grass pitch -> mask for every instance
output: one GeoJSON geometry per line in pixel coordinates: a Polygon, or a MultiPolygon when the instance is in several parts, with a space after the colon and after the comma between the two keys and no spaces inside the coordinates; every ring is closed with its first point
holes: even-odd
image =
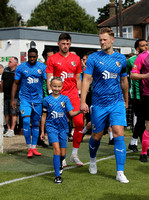
{"type": "MultiPolygon", "coordinates": [[[[148,200],[148,187],[149,177],[148,175],[149,163],[141,163],[139,160],[140,153],[135,153],[128,151],[126,160],[125,173],[130,182],[127,184],[122,184],[116,181],[116,169],[115,158],[110,156],[114,155],[114,147],[108,144],[108,134],[102,138],[100,147],[97,154],[97,159],[98,173],[94,175],[89,174],[88,169],[89,156],[88,145],[88,139],[84,139],[79,150],[79,158],[85,163],[85,167],[77,167],[69,161],[72,148],[72,143],[68,143],[67,154],[67,158],[66,158],[68,166],[64,171],[62,177],[64,182],[60,185],[54,184],[54,174],[52,161],[53,159],[53,151],[51,147],[47,148],[38,148],[42,155],[41,157],[33,157],[33,159],[27,159],[27,150],[9,153],[10,154],[5,153],[0,155],[0,199],[3,200],[74,200],[148,200]],[[6,182],[11,181],[13,182],[6,182]]],[[[132,135],[131,131],[125,131],[125,138],[126,146],[127,148],[132,135]]],[[[141,146],[139,143],[139,148],[141,151],[141,146]]]]}

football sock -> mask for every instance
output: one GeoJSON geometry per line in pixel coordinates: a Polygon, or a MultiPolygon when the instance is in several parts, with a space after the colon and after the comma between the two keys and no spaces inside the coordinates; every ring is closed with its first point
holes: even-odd
{"type": "Polygon", "coordinates": [[[77,154],[78,152],[78,148],[73,147],[72,152],[72,154],[77,154]]]}
{"type": "Polygon", "coordinates": [[[90,156],[90,163],[95,163],[96,161],[96,156],[95,158],[91,158],[90,156]]]}
{"type": "Polygon", "coordinates": [[[39,134],[39,121],[37,120],[32,120],[32,144],[35,145],[36,145],[38,140],[39,134]]]}
{"type": "Polygon", "coordinates": [[[60,156],[60,165],[62,165],[62,161],[66,158],[66,154],[65,156],[60,156]]]}
{"type": "Polygon", "coordinates": [[[36,147],[36,145],[32,145],[32,149],[35,149],[36,147]]]}
{"type": "Polygon", "coordinates": [[[75,148],[79,148],[81,142],[83,137],[83,128],[82,130],[78,130],[75,128],[73,136],[73,147],[75,148]]]}
{"type": "Polygon", "coordinates": [[[23,133],[27,144],[31,144],[31,135],[30,122],[30,117],[24,117],[23,120],[23,133]]]}
{"type": "Polygon", "coordinates": [[[113,133],[111,132],[109,132],[109,137],[111,141],[113,138],[113,133]]]}
{"type": "Polygon", "coordinates": [[[147,154],[147,152],[149,145],[149,132],[148,132],[145,130],[142,137],[142,150],[141,155],[144,154],[148,155],[147,154]]]}
{"type": "Polygon", "coordinates": [[[83,130],[83,134],[84,134],[89,130],[86,129],[86,125],[83,130]]]}
{"type": "Polygon", "coordinates": [[[100,144],[100,140],[97,141],[93,140],[92,135],[89,141],[89,146],[90,158],[95,158],[96,156],[97,151],[100,144]]]}
{"type": "Polygon", "coordinates": [[[136,145],[137,147],[138,143],[138,139],[136,139],[132,137],[130,144],[131,145],[136,145]]]}
{"type": "Polygon", "coordinates": [[[116,161],[117,171],[124,171],[126,156],[126,148],[124,140],[124,136],[121,136],[114,138],[114,150],[116,161]]]}
{"type": "Polygon", "coordinates": [[[32,148],[32,145],[30,144],[26,145],[28,146],[28,149],[32,148]]]}
{"type": "Polygon", "coordinates": [[[54,154],[53,158],[53,162],[55,173],[56,178],[58,176],[60,176],[60,155],[56,155],[54,154]]]}

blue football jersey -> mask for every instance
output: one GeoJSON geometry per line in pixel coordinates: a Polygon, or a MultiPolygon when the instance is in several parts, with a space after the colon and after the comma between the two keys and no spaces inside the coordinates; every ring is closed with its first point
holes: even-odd
{"type": "Polygon", "coordinates": [[[15,80],[20,80],[21,86],[20,84],[20,89],[19,96],[20,100],[25,100],[30,103],[42,103],[43,97],[43,79],[46,79],[46,72],[45,74],[46,65],[42,63],[37,61],[35,65],[30,65],[29,62],[26,62],[19,65],[16,70],[15,80]]]}
{"type": "Polygon", "coordinates": [[[123,96],[120,84],[120,77],[124,77],[127,76],[126,69],[127,62],[125,56],[115,51],[112,55],[107,54],[101,50],[101,51],[90,54],[87,61],[86,66],[84,73],[89,74],[93,76],[93,80],[92,101],[92,105],[94,105],[98,106],[99,104],[102,106],[106,106],[111,105],[119,101],[123,101],[123,96]]]}
{"type": "Polygon", "coordinates": [[[61,95],[57,98],[54,98],[51,94],[43,99],[43,111],[46,112],[47,112],[46,125],[46,129],[48,129],[49,131],[50,128],[55,129],[61,132],[62,131],[66,131],[68,134],[69,130],[67,115],[67,111],[68,112],[74,109],[68,97],[63,95],[61,95]]]}

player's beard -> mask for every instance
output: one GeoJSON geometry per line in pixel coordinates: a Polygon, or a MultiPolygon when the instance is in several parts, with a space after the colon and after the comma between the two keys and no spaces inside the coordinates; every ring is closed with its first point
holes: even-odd
{"type": "Polygon", "coordinates": [[[61,49],[62,53],[68,53],[69,49],[70,48],[63,48],[65,49],[61,49]]]}

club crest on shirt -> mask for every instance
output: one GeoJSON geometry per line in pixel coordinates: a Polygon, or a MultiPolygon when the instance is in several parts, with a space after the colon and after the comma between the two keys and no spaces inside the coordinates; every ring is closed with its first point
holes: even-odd
{"type": "Polygon", "coordinates": [[[116,63],[117,67],[121,67],[121,64],[118,60],[116,63]]]}
{"type": "Polygon", "coordinates": [[[95,130],[96,130],[95,124],[92,124],[92,129],[95,130]]]}
{"type": "Polygon", "coordinates": [[[61,102],[62,109],[63,108],[65,108],[65,102],[61,102]]]}
{"type": "Polygon", "coordinates": [[[135,70],[137,69],[137,65],[135,63],[133,66],[134,71],[135,70]]]}
{"type": "Polygon", "coordinates": [[[21,114],[24,114],[24,110],[21,110],[21,114]]]}
{"type": "Polygon", "coordinates": [[[76,65],[74,60],[73,62],[72,60],[71,65],[74,67],[76,65]]]}
{"type": "Polygon", "coordinates": [[[41,74],[41,72],[42,74],[41,69],[36,70],[38,71],[38,74],[41,74]]]}

